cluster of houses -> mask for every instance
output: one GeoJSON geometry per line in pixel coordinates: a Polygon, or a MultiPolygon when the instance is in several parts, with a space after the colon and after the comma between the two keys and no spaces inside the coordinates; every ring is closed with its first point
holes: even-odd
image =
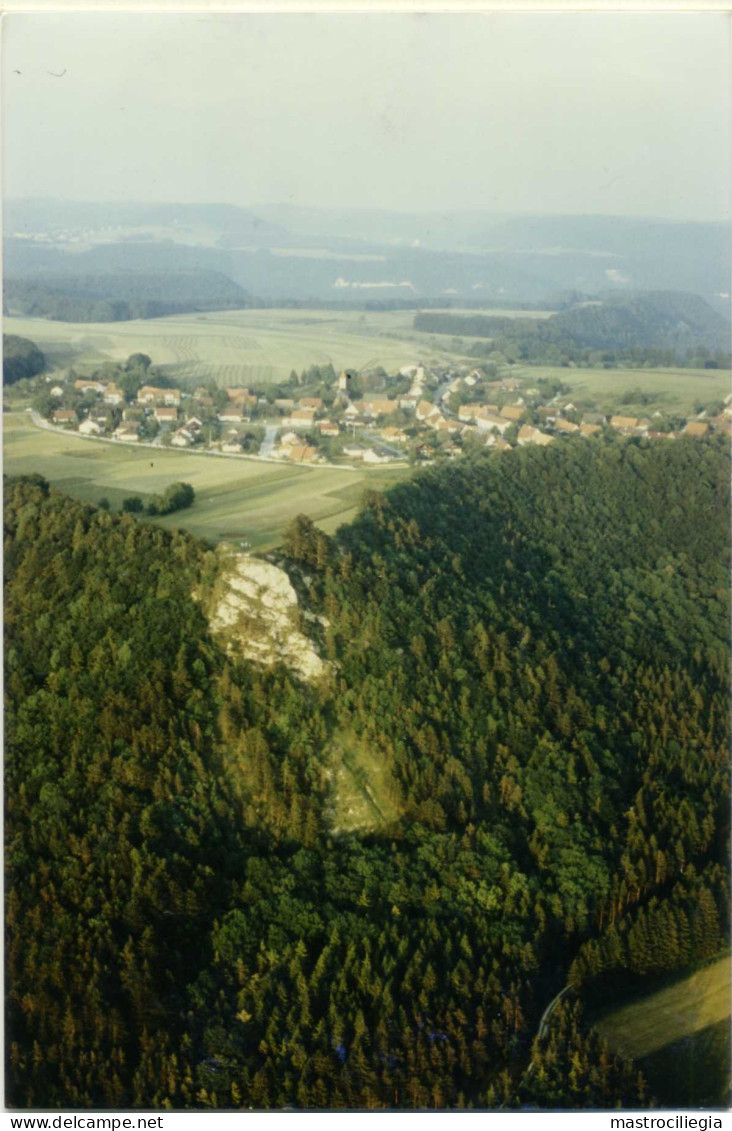
{"type": "MultiPolygon", "coordinates": [[[[141,387],[133,404],[129,405],[124,392],[113,382],[104,382],[93,379],[76,379],[73,383],[74,391],[83,395],[95,395],[96,401],[81,422],[75,409],[58,407],[50,417],[55,424],[77,425],[79,434],[91,436],[111,435],[114,439],[124,442],[139,442],[146,418],[153,420],[157,426],[172,430],[171,443],[182,448],[193,443],[203,427],[202,420],[194,416],[181,419],[182,392],[176,388],[163,388],[147,385],[141,387]],[[121,419],[110,432],[110,409],[121,409],[121,419]]],[[[58,385],[50,389],[52,395],[63,396],[65,390],[58,385]]]]}
{"type": "MultiPolygon", "coordinates": [[[[50,417],[55,424],[75,428],[86,436],[106,436],[125,443],[134,443],[162,431],[172,447],[189,448],[198,445],[235,455],[258,447],[258,438],[243,427],[250,423],[275,425],[280,437],[267,447],[271,457],[298,463],[316,463],[339,459],[377,465],[404,459],[407,454],[418,460],[429,460],[439,453],[453,459],[462,452],[466,441],[499,450],[516,445],[546,445],[565,435],[592,436],[608,426],[623,435],[668,439],[680,434],[654,428],[654,416],[640,418],[580,411],[573,403],[562,404],[558,394],[547,401],[538,388],[524,389],[520,380],[509,375],[491,380],[480,369],[438,374],[421,365],[406,366],[374,392],[366,392],[370,382],[349,369],[341,371],[334,387],[321,396],[266,397],[243,387],[229,387],[214,399],[210,389],[202,386],[189,394],[175,388],[142,385],[132,404],[115,382],[84,378],[73,380],[73,392],[94,398],[83,420],[74,408],[57,407],[50,417]],[[409,390],[389,395],[389,385],[403,388],[409,380],[409,390]]],[[[684,434],[700,438],[714,431],[731,432],[732,395],[719,415],[707,417],[704,412],[683,426],[684,434]]],[[[63,401],[66,389],[56,384],[50,393],[63,401]]]]}
{"type": "MultiPolygon", "coordinates": [[[[647,418],[580,410],[571,402],[562,405],[558,394],[545,404],[538,388],[527,388],[521,396],[521,386],[517,380],[480,382],[480,373],[474,372],[464,378],[459,378],[451,383],[448,391],[462,394],[468,387],[478,384],[482,397],[492,392],[517,394],[515,398],[498,403],[461,401],[456,413],[458,420],[486,435],[486,443],[500,448],[509,446],[503,438],[505,433],[514,426],[519,426],[515,438],[518,445],[532,444],[545,445],[562,436],[569,435],[593,436],[607,427],[625,436],[644,436],[650,439],[673,439],[682,434],[701,438],[715,431],[731,434],[732,428],[732,394],[725,399],[723,412],[710,416],[704,411],[677,431],[664,431],[654,426],[662,414],[657,411],[647,418]]],[[[426,421],[439,428],[445,425],[426,406],[426,421]]]]}

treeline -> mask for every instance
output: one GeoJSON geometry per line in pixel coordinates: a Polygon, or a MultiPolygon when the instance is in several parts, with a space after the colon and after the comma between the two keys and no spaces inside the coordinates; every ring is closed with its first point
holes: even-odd
{"type": "Polygon", "coordinates": [[[73,502],[28,479],[10,483],[6,505],[7,781],[9,1100],[15,1105],[414,1109],[646,1105],[652,1098],[634,1066],[611,1056],[589,1028],[582,1006],[637,980],[693,967],[723,945],[728,911],[729,458],[724,444],[622,442],[608,439],[468,457],[366,499],[356,520],[331,539],[301,517],[283,544],[297,588],[323,617],[321,647],[334,666],[317,684],[303,684],[281,665],[265,672],[225,651],[210,636],[202,609],[216,586],[218,557],[193,539],[73,502]],[[397,820],[359,833],[334,835],[332,820],[338,753],[346,735],[353,735],[391,777],[397,820]],[[547,1042],[534,1044],[541,1013],[569,978],[576,989],[554,1015],[547,1042]]]}
{"type": "Polygon", "coordinates": [[[10,385],[20,380],[36,376],[45,369],[46,361],[43,353],[34,342],[19,336],[3,334],[3,385],[10,385]]]}
{"type": "MultiPolygon", "coordinates": [[[[222,273],[211,271],[171,271],[148,273],[122,272],[118,274],[58,275],[43,274],[43,277],[10,276],[5,278],[3,306],[5,314],[47,318],[60,321],[101,322],[162,317],[183,313],[230,309],[277,309],[366,312],[443,310],[457,304],[461,308],[490,309],[490,302],[465,299],[458,302],[450,299],[365,299],[337,300],[316,297],[290,298],[253,295],[222,273]]],[[[555,303],[538,301],[528,303],[512,300],[499,304],[517,310],[555,309],[555,303]]]]}
{"type": "Polygon", "coordinates": [[[154,318],[199,311],[245,308],[250,305],[246,291],[223,274],[213,271],[167,271],[144,274],[123,272],[118,274],[68,275],[45,276],[41,279],[7,278],[4,282],[4,302],[6,311],[29,317],[41,317],[70,322],[111,322],[142,318],[154,318]]]}

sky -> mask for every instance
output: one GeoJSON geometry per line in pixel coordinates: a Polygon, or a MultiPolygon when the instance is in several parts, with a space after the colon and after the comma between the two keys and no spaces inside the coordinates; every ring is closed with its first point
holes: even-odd
{"type": "Polygon", "coordinates": [[[481,209],[500,213],[607,214],[700,220],[726,219],[730,214],[730,14],[645,13],[249,14],[14,13],[3,18],[3,111],[4,191],[9,199],[27,196],[99,201],[220,202],[252,207],[259,203],[385,208],[400,211],[481,209]]]}

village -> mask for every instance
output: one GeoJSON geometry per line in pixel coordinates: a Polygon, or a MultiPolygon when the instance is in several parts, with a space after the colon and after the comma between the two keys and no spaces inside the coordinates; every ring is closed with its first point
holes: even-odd
{"type": "Polygon", "coordinates": [[[131,383],[123,366],[109,380],[108,369],[89,377],[77,377],[72,370],[60,381],[58,374],[47,377],[42,409],[36,404],[36,419],[82,436],[129,444],[143,444],[310,465],[353,465],[416,464],[457,457],[481,447],[501,451],[517,446],[551,444],[573,435],[590,438],[609,428],[618,434],[665,441],[683,435],[699,439],[718,431],[729,435],[732,424],[732,395],[720,404],[707,406],[690,418],[669,417],[658,411],[642,417],[597,411],[577,398],[573,401],[559,379],[498,373],[494,365],[442,369],[418,363],[404,366],[391,377],[383,369],[364,373],[314,366],[299,377],[293,372],[288,385],[264,388],[200,386],[190,392],[166,383],[142,383],[159,376],[146,357],[142,380],[131,383]]]}

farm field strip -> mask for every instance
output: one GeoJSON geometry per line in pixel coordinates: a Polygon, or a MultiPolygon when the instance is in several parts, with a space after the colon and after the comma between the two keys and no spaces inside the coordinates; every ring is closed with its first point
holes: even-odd
{"type": "Polygon", "coordinates": [[[386,486],[410,474],[409,469],[307,467],[235,457],[228,459],[204,453],[176,452],[161,448],[127,448],[122,445],[83,440],[62,432],[35,428],[23,411],[4,415],[4,471],[10,475],[39,473],[72,496],[95,504],[105,496],[116,509],[127,495],[159,493],[173,481],[186,481],[194,487],[197,499],[190,510],[154,520],[162,526],[184,528],[199,536],[218,542],[234,530],[249,541],[252,549],[268,549],[278,544],[288,523],[298,514],[305,513],[330,533],[352,516],[363,488],[386,486]]]}
{"type": "Polygon", "coordinates": [[[6,318],[5,332],[31,338],[43,349],[52,365],[59,368],[73,363],[80,371],[108,360],[121,361],[134,352],[144,351],[170,376],[181,380],[212,379],[221,384],[234,380],[252,384],[287,380],[292,369],[301,370],[313,364],[333,364],[335,369],[379,364],[390,370],[418,361],[427,347],[433,355],[444,356],[444,349],[425,346],[426,336],[412,334],[410,326],[390,320],[384,314],[368,315],[363,323],[349,313],[346,320],[332,317],[302,321],[291,318],[292,312],[263,312],[237,311],[235,319],[222,314],[177,316],[163,319],[97,324],[76,324],[24,318],[6,318]],[[265,318],[250,317],[265,313],[265,318]]]}
{"type": "Polygon", "coordinates": [[[686,369],[682,368],[656,369],[578,369],[546,366],[526,367],[516,365],[515,373],[528,382],[536,381],[543,377],[560,380],[572,389],[567,399],[573,395],[595,399],[599,411],[635,415],[637,410],[644,415],[656,410],[684,414],[693,414],[695,402],[705,403],[715,399],[723,400],[730,390],[730,372],[725,370],[686,369]],[[643,406],[622,402],[623,395],[637,389],[654,399],[643,406]]]}
{"type": "Polygon", "coordinates": [[[611,1049],[634,1059],[645,1056],[667,1045],[729,1018],[731,1011],[731,958],[725,957],[698,971],[683,980],[623,1007],[599,1020],[595,1027],[608,1042],[611,1049]]]}

